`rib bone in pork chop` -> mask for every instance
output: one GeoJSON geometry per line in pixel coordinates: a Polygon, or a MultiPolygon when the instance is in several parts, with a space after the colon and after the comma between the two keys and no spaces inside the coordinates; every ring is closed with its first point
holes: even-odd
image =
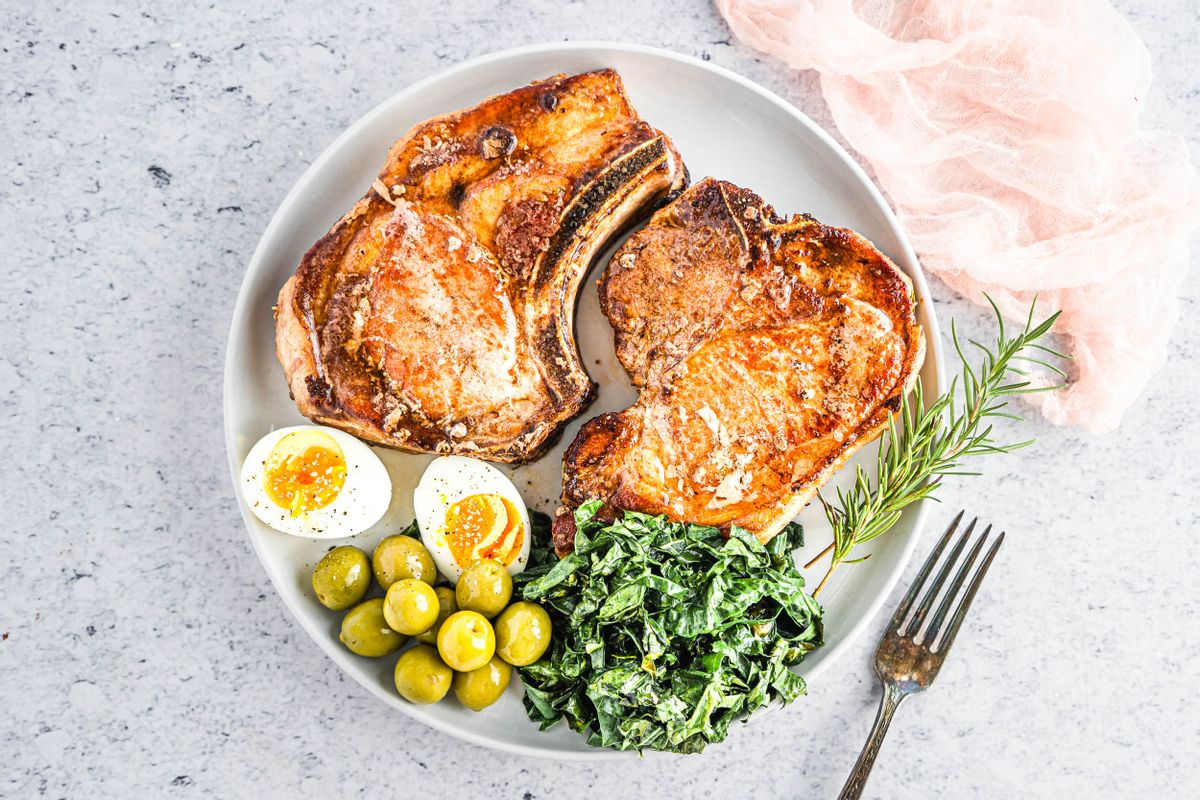
{"type": "Polygon", "coordinates": [[[512,463],[534,457],[590,399],[594,387],[579,361],[571,327],[576,289],[594,255],[612,235],[667,194],[686,186],[686,171],[669,140],[637,116],[615,71],[605,70],[568,77],[558,76],[482,102],[478,107],[422,122],[392,147],[372,191],[311,248],[278,297],[276,348],[296,404],[306,416],[372,441],[410,451],[465,454],[512,463]]]}
{"type": "MultiPolygon", "coordinates": [[[[850,230],[828,227],[805,215],[782,219],[756,194],[731,184],[706,178],[659,212],[614,255],[600,281],[601,307],[615,329],[616,353],[641,393],[635,405],[621,412],[603,414],[585,424],[564,456],[564,503],[572,509],[591,497],[605,500],[609,511],[630,509],[718,527],[742,526],[766,541],[788,523],[853,452],[880,435],[918,372],[923,356],[923,336],[916,321],[913,289],[907,277],[868,241],[850,230]]],[[[555,525],[556,548],[569,551],[575,529],[569,513],[561,513],[555,525]]]]}

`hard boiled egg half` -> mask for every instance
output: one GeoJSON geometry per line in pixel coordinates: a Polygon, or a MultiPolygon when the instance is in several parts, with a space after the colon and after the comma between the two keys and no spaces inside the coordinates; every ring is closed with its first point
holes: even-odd
{"type": "Polygon", "coordinates": [[[495,559],[504,564],[511,575],[521,572],[528,561],[530,549],[530,527],[528,511],[513,483],[495,467],[475,459],[459,456],[441,456],[430,463],[414,492],[414,509],[423,542],[431,554],[439,571],[454,584],[467,567],[483,559],[495,559]]]}
{"type": "Polygon", "coordinates": [[[287,534],[318,539],[344,538],[364,531],[380,519],[389,507],[392,495],[390,478],[380,459],[361,441],[341,431],[323,426],[292,426],[271,432],[258,441],[244,461],[241,475],[243,498],[255,516],[270,527],[287,534]]]}

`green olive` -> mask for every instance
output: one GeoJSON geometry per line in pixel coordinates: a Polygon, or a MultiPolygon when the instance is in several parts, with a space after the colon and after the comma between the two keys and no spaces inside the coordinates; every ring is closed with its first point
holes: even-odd
{"type": "Polygon", "coordinates": [[[384,598],[373,598],[359,604],[346,613],[342,621],[339,638],[346,647],[356,654],[371,657],[378,657],[390,654],[400,648],[408,638],[393,630],[386,622],[383,609],[384,605],[384,598]]]}
{"type": "Polygon", "coordinates": [[[411,702],[418,704],[429,704],[438,702],[448,693],[452,683],[452,670],[439,657],[436,649],[427,645],[418,645],[402,653],[395,666],[394,677],[395,684],[400,695],[411,702]]]}
{"type": "Polygon", "coordinates": [[[385,537],[375,549],[372,559],[374,574],[377,581],[385,591],[396,581],[406,578],[412,578],[423,581],[432,586],[436,582],[437,574],[435,565],[428,551],[422,543],[413,537],[401,535],[385,537]]]}
{"type": "Polygon", "coordinates": [[[383,613],[387,624],[399,633],[412,636],[428,631],[437,620],[439,611],[439,602],[437,594],[429,584],[413,578],[405,578],[394,583],[387,591],[384,601],[383,613]]]}
{"type": "Polygon", "coordinates": [[[497,655],[513,666],[527,666],[537,661],[547,649],[551,641],[552,627],[548,613],[541,606],[534,603],[521,601],[510,605],[495,621],[496,649],[497,655]]]}
{"type": "Polygon", "coordinates": [[[320,561],[314,569],[311,580],[314,593],[321,604],[332,610],[345,610],[360,601],[365,595],[370,586],[371,576],[371,564],[365,553],[357,547],[345,545],[330,550],[320,561]]]}
{"type": "Polygon", "coordinates": [[[493,559],[485,559],[473,564],[465,570],[459,579],[456,588],[457,605],[460,609],[476,611],[488,618],[492,618],[502,611],[511,599],[513,591],[512,578],[502,563],[493,559]]]}
{"type": "Polygon", "coordinates": [[[495,650],[495,636],[491,625],[486,618],[476,612],[467,610],[454,613],[445,620],[439,630],[437,641],[438,651],[445,663],[454,670],[465,672],[481,667],[491,659],[495,650]]]}
{"type": "Polygon", "coordinates": [[[460,703],[473,711],[479,711],[495,702],[500,698],[510,681],[512,671],[510,665],[498,657],[494,657],[481,667],[467,672],[458,672],[454,674],[452,684],[454,692],[460,703]]]}
{"type": "Polygon", "coordinates": [[[420,642],[436,646],[438,630],[445,619],[458,610],[454,589],[446,586],[439,586],[434,588],[439,601],[439,609],[437,619],[429,629],[415,637],[420,642]]]}

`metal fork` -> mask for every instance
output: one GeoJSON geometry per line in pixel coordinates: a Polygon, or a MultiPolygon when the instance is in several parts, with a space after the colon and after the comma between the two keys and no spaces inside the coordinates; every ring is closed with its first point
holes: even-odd
{"type": "Polygon", "coordinates": [[[875,656],[875,670],[883,685],[884,693],[872,731],[838,800],[854,800],[860,797],[892,719],[900,703],[910,695],[924,692],[934,681],[959,630],[979,586],[1004,539],[1004,531],[997,536],[968,585],[963,589],[974,563],[989,537],[991,526],[987,526],[955,573],[949,587],[924,631],[923,626],[941,591],[974,531],[978,518],[973,519],[957,541],[949,556],[924,593],[914,615],[908,620],[909,613],[924,589],[934,568],[951,540],[965,512],[959,512],[922,568],[894,615],[878,646],[875,656]],[[944,632],[938,640],[944,621],[958,603],[944,632]]]}

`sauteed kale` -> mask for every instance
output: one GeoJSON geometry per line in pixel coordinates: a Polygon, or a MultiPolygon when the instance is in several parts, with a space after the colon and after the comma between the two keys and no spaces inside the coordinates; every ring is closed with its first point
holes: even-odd
{"type": "Polygon", "coordinates": [[[610,523],[592,518],[601,504],[594,500],[577,509],[575,551],[558,562],[552,556],[543,522],[536,560],[517,579],[525,599],[540,603],[551,613],[555,634],[551,649],[539,662],[521,669],[527,713],[544,729],[563,719],[593,744],[622,750],[647,749],[694,754],[725,738],[730,722],[775,700],[789,702],[805,692],[805,681],[788,668],[822,643],[821,608],[808,594],[791,555],[803,539],[800,527],[792,524],[764,547],[748,532],[735,527],[726,538],[718,529],[631,512],[610,523]]]}

